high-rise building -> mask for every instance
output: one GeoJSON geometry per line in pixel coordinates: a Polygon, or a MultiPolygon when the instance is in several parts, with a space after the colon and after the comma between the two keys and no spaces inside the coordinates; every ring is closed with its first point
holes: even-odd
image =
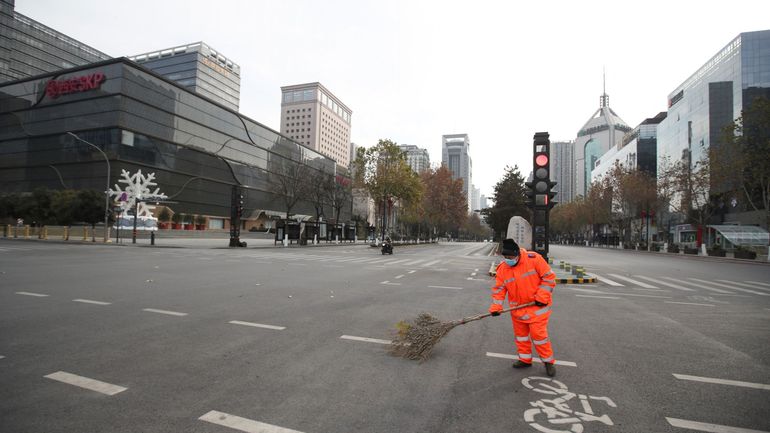
{"type": "Polygon", "coordinates": [[[591,173],[598,159],[612,147],[620,143],[625,133],[630,132],[631,128],[609,107],[609,97],[605,91],[600,98],[600,107],[578,132],[574,147],[575,169],[574,177],[575,181],[574,196],[585,196],[590,188],[591,178],[591,173]]]}
{"type": "Polygon", "coordinates": [[[229,108],[237,111],[239,107],[240,91],[240,67],[232,61],[203,42],[189,44],[132,56],[129,59],[198,94],[204,96],[229,108]]]}
{"type": "Polygon", "coordinates": [[[590,177],[593,181],[607,175],[617,163],[628,169],[637,169],[650,175],[654,180],[657,176],[657,133],[659,125],[666,117],[666,112],[661,112],[654,117],[646,119],[638,126],[624,136],[620,144],[613,147],[598,159],[590,177]]]}
{"type": "Polygon", "coordinates": [[[555,141],[551,143],[551,180],[557,183],[554,189],[557,193],[553,200],[559,203],[567,203],[573,201],[575,197],[574,183],[575,169],[575,163],[574,154],[575,142],[571,141],[555,141]]]}
{"type": "Polygon", "coordinates": [[[405,144],[397,146],[406,154],[406,161],[415,173],[419,173],[430,168],[430,161],[427,149],[416,147],[418,146],[405,144]]]}
{"type": "Polygon", "coordinates": [[[63,34],[15,11],[15,0],[0,0],[0,83],[29,77],[41,74],[110,59],[108,55],[63,34]]]}
{"type": "Polygon", "coordinates": [[[480,198],[481,196],[480,189],[475,187],[475,185],[472,185],[472,193],[471,206],[469,210],[472,212],[473,211],[479,210],[481,209],[480,204],[480,198]]]}
{"type": "Polygon", "coordinates": [[[468,134],[450,134],[442,136],[442,164],[446,166],[450,171],[454,179],[463,179],[463,191],[466,196],[469,210],[472,211],[472,163],[469,150],[470,143],[468,134]]]}
{"type": "MultiPolygon", "coordinates": [[[[763,96],[770,98],[770,30],[741,33],[720,50],[668,95],[668,114],[658,127],[658,169],[664,161],[674,162],[684,159],[694,165],[713,146],[720,146],[724,127],[734,122],[756,97],[763,96]]],[[[728,221],[766,225],[762,218],[752,217],[747,204],[737,195],[734,202],[720,209],[725,212],[718,215],[728,221]]],[[[711,193],[727,192],[726,185],[713,184],[711,193]]]]}
{"type": "Polygon", "coordinates": [[[487,197],[486,196],[482,194],[483,195],[480,195],[479,205],[479,209],[484,209],[488,207],[487,197]]]}
{"type": "Polygon", "coordinates": [[[282,134],[335,160],[340,165],[348,167],[350,163],[350,136],[352,111],[327,89],[318,82],[295,85],[281,87],[282,94],[280,130],[282,134]]]}

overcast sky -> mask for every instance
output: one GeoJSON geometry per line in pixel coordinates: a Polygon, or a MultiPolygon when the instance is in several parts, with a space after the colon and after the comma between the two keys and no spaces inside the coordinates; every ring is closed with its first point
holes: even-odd
{"type": "Polygon", "coordinates": [[[205,42],[241,66],[241,113],[279,131],[280,86],[319,81],[353,110],[351,140],[368,148],[382,138],[427,148],[433,164],[441,163],[441,134],[469,133],[474,183],[488,197],[506,165],[518,165],[525,177],[532,168],[531,144],[534,132],[549,131],[552,140],[571,140],[598,107],[603,84],[602,71],[606,69],[606,87],[612,109],[632,128],[666,108],[667,95],[741,32],[770,29],[770,0],[733,0],[729,2],[676,0],[614,1],[539,1],[301,0],[243,1],[153,0],[16,0],[17,11],[112,56],[127,56],[199,41],[205,42]]]}

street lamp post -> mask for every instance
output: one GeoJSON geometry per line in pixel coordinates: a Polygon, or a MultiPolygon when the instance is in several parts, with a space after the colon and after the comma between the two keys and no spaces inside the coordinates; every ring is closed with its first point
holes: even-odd
{"type": "Polygon", "coordinates": [[[108,215],[109,209],[109,201],[110,179],[111,168],[109,160],[105,152],[103,151],[97,146],[81,138],[75,134],[71,132],[67,132],[67,134],[72,136],[77,140],[86,144],[94,148],[100,152],[104,157],[107,164],[107,173],[105,195],[105,202],[104,225],[104,243],[108,242],[110,236],[109,235],[108,215]]]}

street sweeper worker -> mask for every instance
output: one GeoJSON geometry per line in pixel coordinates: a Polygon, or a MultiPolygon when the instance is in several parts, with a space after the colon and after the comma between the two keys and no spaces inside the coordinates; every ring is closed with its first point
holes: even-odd
{"type": "Polygon", "coordinates": [[[555,285],[555,275],[546,261],[538,254],[519,247],[513,239],[503,239],[501,253],[504,259],[496,269],[496,283],[492,290],[492,303],[488,311],[494,316],[499,315],[507,301],[508,308],[534,301],[534,305],[511,311],[514,335],[519,359],[513,363],[513,368],[524,368],[532,366],[532,345],[534,345],[540,359],[545,365],[547,376],[555,376],[553,351],[548,336],[547,325],[551,313],[552,295],[555,285]]]}

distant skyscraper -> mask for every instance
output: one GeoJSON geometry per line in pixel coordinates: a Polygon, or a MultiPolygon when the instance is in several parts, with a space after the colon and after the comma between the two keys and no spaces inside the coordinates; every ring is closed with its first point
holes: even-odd
{"type": "Polygon", "coordinates": [[[620,143],[625,133],[630,132],[631,128],[609,107],[609,97],[605,91],[600,98],[600,107],[579,131],[575,143],[574,155],[575,161],[575,197],[579,195],[585,196],[590,188],[591,174],[597,160],[612,147],[620,143]]]}
{"type": "Polygon", "coordinates": [[[430,168],[430,161],[427,149],[420,148],[414,145],[409,145],[407,144],[398,146],[406,155],[407,162],[415,173],[419,173],[430,168]]]}
{"type": "Polygon", "coordinates": [[[469,209],[471,212],[476,210],[480,210],[481,209],[480,204],[480,199],[481,195],[480,193],[480,189],[475,187],[475,185],[472,186],[472,191],[471,208],[469,209]]]}
{"type": "Polygon", "coordinates": [[[567,203],[573,201],[575,196],[574,185],[574,171],[575,167],[574,150],[575,143],[571,141],[556,141],[551,143],[551,180],[557,183],[555,187],[557,194],[553,199],[558,203],[567,203]]]}
{"type": "Polygon", "coordinates": [[[0,83],[97,62],[110,59],[112,57],[25,16],[15,11],[15,0],[0,0],[0,83]]]}
{"type": "Polygon", "coordinates": [[[197,93],[236,111],[239,107],[240,89],[240,67],[203,42],[198,42],[190,44],[151,52],[128,57],[130,59],[155,72],[197,93]]]}
{"type": "Polygon", "coordinates": [[[467,199],[469,211],[472,211],[472,164],[469,149],[470,144],[468,134],[451,134],[442,136],[442,164],[446,166],[452,173],[454,179],[463,179],[463,190],[467,199]]]}
{"type": "Polygon", "coordinates": [[[592,172],[591,181],[597,180],[607,175],[617,163],[627,169],[637,169],[648,174],[653,178],[657,178],[657,134],[658,126],[667,116],[667,112],[662,112],[654,117],[646,119],[630,132],[626,134],[620,144],[611,148],[608,152],[601,156],[592,172]]]}
{"type": "Polygon", "coordinates": [[[480,194],[479,207],[480,209],[484,209],[488,207],[487,197],[486,196],[482,194],[481,196],[480,194]]]}
{"type": "Polygon", "coordinates": [[[350,136],[352,111],[327,89],[318,82],[282,87],[281,120],[280,130],[282,134],[335,160],[340,165],[348,167],[351,161],[350,136]]]}

